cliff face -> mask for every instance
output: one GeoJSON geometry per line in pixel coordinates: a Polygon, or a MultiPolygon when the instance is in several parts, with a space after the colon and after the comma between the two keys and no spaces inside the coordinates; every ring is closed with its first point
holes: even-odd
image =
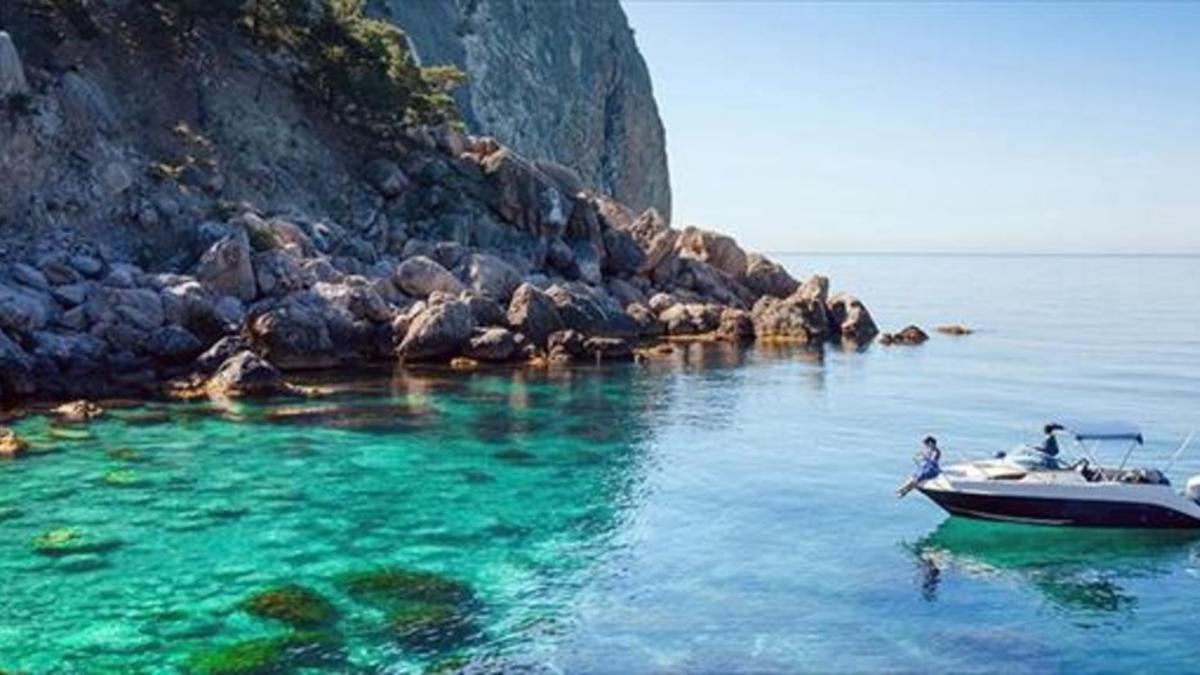
{"type": "Polygon", "coordinates": [[[575,169],[586,183],[638,210],[654,206],[669,221],[670,193],[664,136],[645,63],[637,49],[632,32],[617,0],[430,0],[376,0],[375,11],[404,28],[421,59],[427,63],[454,63],[468,73],[468,82],[458,94],[459,107],[471,132],[490,134],[525,155],[538,160],[552,160],[575,169]]]}

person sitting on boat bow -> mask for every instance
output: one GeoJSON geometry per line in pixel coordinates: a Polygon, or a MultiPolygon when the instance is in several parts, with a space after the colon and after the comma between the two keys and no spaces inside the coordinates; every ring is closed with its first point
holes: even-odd
{"type": "Polygon", "coordinates": [[[931,436],[927,436],[923,441],[923,447],[913,458],[918,464],[918,470],[902,485],[895,492],[898,499],[904,497],[922,481],[931,479],[937,476],[940,472],[939,464],[941,456],[941,451],[937,444],[937,440],[931,436]]]}

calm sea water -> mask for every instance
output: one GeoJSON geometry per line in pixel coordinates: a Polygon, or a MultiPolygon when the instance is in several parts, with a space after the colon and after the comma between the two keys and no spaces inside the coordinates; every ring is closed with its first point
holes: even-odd
{"type": "MultiPolygon", "coordinates": [[[[50,454],[0,466],[0,670],[31,672],[175,672],[204,650],[287,633],[283,625],[238,610],[249,594],[282,583],[302,583],[326,596],[341,616],[328,630],[341,636],[345,648],[318,668],[336,672],[531,672],[1061,671],[1200,671],[1195,629],[1200,585],[1200,537],[992,525],[950,519],[918,495],[899,502],[890,494],[906,473],[919,437],[934,432],[952,460],[996,451],[1029,439],[1052,416],[1123,418],[1141,423],[1150,439],[1143,456],[1159,461],[1200,421],[1200,258],[1141,258],[788,256],[785,261],[798,275],[820,270],[863,297],[885,329],[960,321],[979,329],[967,338],[936,336],[922,347],[872,347],[864,351],[691,347],[650,365],[550,372],[368,373],[338,381],[339,394],[315,401],[158,406],[119,410],[81,434],[34,416],[16,426],[50,454]],[[388,633],[386,614],[347,595],[338,575],[388,566],[434,572],[470,585],[475,601],[460,609],[473,629],[419,648],[388,633]],[[64,527],[101,544],[95,552],[48,558],[33,551],[32,539],[64,527]]],[[[1199,447],[1171,471],[1177,485],[1200,470],[1199,447]]]]}

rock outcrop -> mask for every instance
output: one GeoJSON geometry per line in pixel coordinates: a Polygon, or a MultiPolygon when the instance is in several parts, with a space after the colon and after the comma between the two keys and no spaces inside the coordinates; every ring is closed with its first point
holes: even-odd
{"type": "MultiPolygon", "coordinates": [[[[491,137],[463,134],[451,125],[370,125],[350,106],[309,100],[240,32],[197,21],[186,44],[155,42],[168,3],[88,3],[84,15],[98,30],[79,41],[77,24],[51,10],[30,12],[22,2],[3,17],[14,28],[6,44],[17,52],[28,92],[0,138],[0,401],[154,394],[164,389],[226,396],[284,393],[279,372],[360,365],[373,362],[550,363],[626,360],[645,342],[662,339],[868,343],[878,332],[867,309],[851,295],[829,295],[829,280],[816,276],[801,284],[781,266],[715,231],[671,227],[653,197],[630,206],[603,191],[627,179],[624,168],[654,163],[613,164],[601,177],[526,157],[491,137]],[[121,31],[140,31],[141,46],[131,49],[121,31]]],[[[627,114],[645,92],[614,58],[632,45],[616,2],[523,5],[523,0],[483,0],[462,9],[469,19],[461,39],[469,43],[510,31],[518,45],[562,44],[577,46],[580,62],[560,64],[627,114]],[[507,13],[516,6],[534,17],[528,35],[519,35],[507,13]],[[597,70],[611,70],[604,80],[590,80],[597,70]],[[597,36],[616,41],[602,49],[597,36]]],[[[504,84],[514,100],[538,101],[543,92],[522,76],[504,84]]],[[[471,44],[489,59],[510,59],[501,74],[530,56],[491,54],[496,45],[471,44]]],[[[590,124],[575,107],[555,113],[564,124],[590,124]]],[[[639,137],[617,123],[615,150],[639,137]]],[[[470,97],[500,85],[490,74],[470,97]]],[[[429,12],[448,6],[440,1],[412,4],[429,12]]],[[[499,115],[500,108],[477,107],[473,114],[499,115]]],[[[17,69],[5,64],[6,83],[17,69]]]]}
{"type": "Polygon", "coordinates": [[[618,0],[480,0],[469,2],[458,0],[378,0],[379,14],[404,28],[423,62],[456,64],[468,74],[468,83],[456,95],[468,129],[494,136],[526,157],[565,165],[578,173],[583,182],[639,211],[654,206],[668,220],[670,216],[670,194],[664,133],[653,95],[649,74],[618,0]]]}

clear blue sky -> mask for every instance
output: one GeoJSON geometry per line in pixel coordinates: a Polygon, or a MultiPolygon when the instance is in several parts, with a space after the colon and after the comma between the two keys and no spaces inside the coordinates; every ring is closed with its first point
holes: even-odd
{"type": "Polygon", "coordinates": [[[705,2],[622,0],[649,68],[666,130],[677,225],[700,224],[733,233],[749,247],[775,251],[1200,252],[1200,4],[1045,4],[705,2]]]}

